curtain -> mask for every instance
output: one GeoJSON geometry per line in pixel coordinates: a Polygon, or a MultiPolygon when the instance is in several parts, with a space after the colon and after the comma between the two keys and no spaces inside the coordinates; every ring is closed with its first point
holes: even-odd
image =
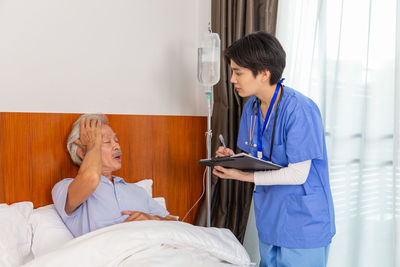
{"type": "MultiPolygon", "coordinates": [[[[277,0],[212,0],[212,30],[220,35],[221,41],[221,80],[213,89],[213,109],[211,126],[213,135],[212,138],[212,156],[220,145],[218,137],[221,133],[224,136],[227,146],[239,153],[236,143],[239,129],[241,112],[246,99],[242,99],[236,94],[230,81],[231,75],[231,71],[229,67],[229,62],[226,62],[223,56],[224,51],[228,47],[236,40],[252,32],[266,29],[272,33],[275,32],[277,0]]],[[[223,180],[213,176],[211,184],[211,225],[215,227],[221,227],[230,229],[235,235],[239,241],[243,242],[252,198],[254,184],[230,180],[223,180]]],[[[196,224],[201,225],[206,225],[206,200],[204,202],[198,213],[196,224]]]]}
{"type": "Polygon", "coordinates": [[[277,27],[277,35],[287,52],[286,84],[300,91],[314,100],[321,109],[325,127],[330,173],[330,179],[335,208],[337,232],[331,245],[328,266],[334,267],[338,266],[347,267],[400,266],[400,108],[400,55],[400,29],[395,27],[400,24],[400,8],[397,0],[279,0],[277,27]]]}

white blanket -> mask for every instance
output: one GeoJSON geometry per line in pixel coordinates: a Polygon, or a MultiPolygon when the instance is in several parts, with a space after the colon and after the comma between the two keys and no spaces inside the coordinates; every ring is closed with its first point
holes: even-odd
{"type": "Polygon", "coordinates": [[[104,266],[225,266],[230,264],[240,266],[252,266],[248,255],[244,248],[230,231],[226,229],[200,227],[180,222],[166,221],[138,221],[118,224],[92,232],[70,241],[55,251],[37,258],[23,266],[36,267],[55,266],[59,267],[66,266],[80,267],[104,266]]]}

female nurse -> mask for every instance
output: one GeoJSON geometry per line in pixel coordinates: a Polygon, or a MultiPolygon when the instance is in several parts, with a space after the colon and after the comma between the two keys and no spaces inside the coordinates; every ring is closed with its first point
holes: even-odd
{"type": "MultiPolygon", "coordinates": [[[[243,108],[237,144],[240,149],[255,156],[283,166],[280,170],[248,172],[215,166],[212,173],[219,177],[255,183],[255,190],[253,196],[261,259],[260,266],[276,267],[285,266],[317,267],[326,266],[330,243],[335,232],[334,209],[329,181],[328,164],[323,125],[320,112],[316,104],[310,99],[293,89],[283,84],[281,78],[285,65],[286,54],[278,40],[271,35],[263,32],[258,32],[249,35],[233,43],[225,52],[225,56],[232,69],[232,82],[238,94],[242,97],[250,97],[243,108]]],[[[215,156],[226,156],[235,154],[230,148],[219,147],[215,156]]]]}

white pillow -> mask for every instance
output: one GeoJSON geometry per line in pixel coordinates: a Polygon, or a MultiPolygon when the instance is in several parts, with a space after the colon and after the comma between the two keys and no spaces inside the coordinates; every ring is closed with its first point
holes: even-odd
{"type": "Polygon", "coordinates": [[[156,202],[164,208],[166,209],[166,202],[164,197],[155,197],[157,198],[153,198],[156,202]]]}
{"type": "Polygon", "coordinates": [[[31,222],[33,232],[32,247],[32,252],[35,258],[52,251],[60,247],[68,241],[74,238],[73,236],[63,222],[61,218],[58,214],[53,204],[35,209],[30,219],[30,224],[31,222]]]}
{"type": "Polygon", "coordinates": [[[11,205],[1,204],[0,205],[0,266],[18,266],[26,262],[30,255],[32,236],[31,226],[28,223],[28,219],[33,210],[33,204],[30,202],[19,202],[11,205]]]}
{"type": "MultiPolygon", "coordinates": [[[[145,189],[147,193],[148,193],[151,198],[152,196],[152,190],[153,180],[151,179],[145,179],[135,183],[137,185],[145,189]]],[[[153,198],[156,202],[166,209],[166,203],[165,198],[161,197],[155,197],[157,198],[153,198]]]]}
{"type": "Polygon", "coordinates": [[[140,181],[135,183],[137,185],[145,189],[147,193],[148,193],[151,198],[152,196],[152,190],[153,180],[151,179],[144,179],[140,181]]]}

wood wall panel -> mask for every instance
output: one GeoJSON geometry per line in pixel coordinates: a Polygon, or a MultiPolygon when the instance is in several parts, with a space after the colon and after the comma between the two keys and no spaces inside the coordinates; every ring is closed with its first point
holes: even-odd
{"type": "MultiPolygon", "coordinates": [[[[129,182],[134,182],[147,178],[154,179],[153,195],[165,197],[169,211],[173,214],[183,217],[200,195],[202,190],[202,179],[204,168],[196,162],[201,158],[206,157],[205,135],[206,129],[206,117],[180,116],[115,115],[108,115],[111,126],[118,136],[123,154],[122,159],[122,168],[114,174],[123,177],[129,182]]],[[[0,113],[0,202],[12,203],[20,201],[32,201],[36,207],[52,203],[51,196],[51,189],[55,183],[64,178],[75,177],[78,169],[72,162],[66,149],[66,139],[73,123],[81,114],[25,113],[0,113]]],[[[193,222],[197,211],[197,206],[185,221],[193,222]]]]}

